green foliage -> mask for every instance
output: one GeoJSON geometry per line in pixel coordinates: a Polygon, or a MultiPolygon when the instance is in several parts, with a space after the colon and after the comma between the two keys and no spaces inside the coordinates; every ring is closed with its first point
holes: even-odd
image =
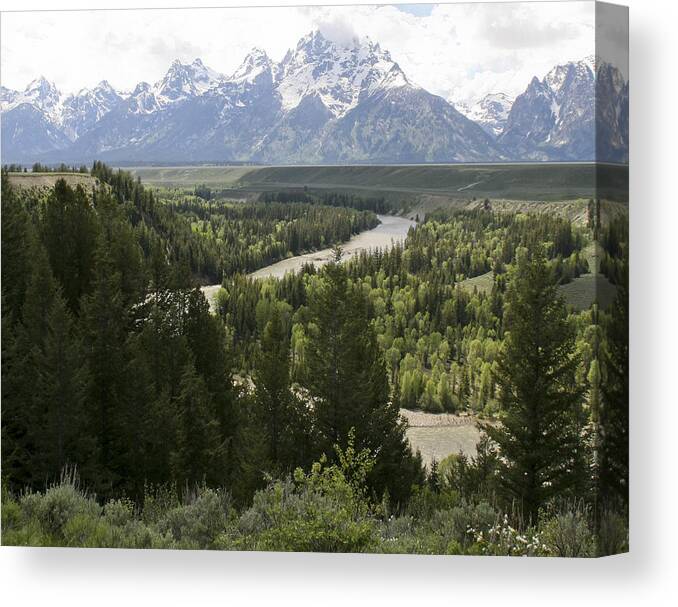
{"type": "Polygon", "coordinates": [[[161,534],[171,537],[178,547],[193,549],[203,549],[214,548],[217,539],[227,525],[230,517],[230,500],[228,495],[222,491],[203,488],[187,503],[167,511],[157,523],[157,528],[161,534]]]}
{"type": "Polygon", "coordinates": [[[622,516],[608,512],[600,525],[604,535],[594,536],[590,510],[576,506],[542,513],[538,525],[520,528],[511,523],[509,516],[482,501],[476,504],[458,501],[454,494],[436,494],[427,489],[415,495],[407,511],[397,516],[387,514],[382,508],[366,499],[366,485],[357,479],[366,478],[372,459],[371,454],[350,448],[341,456],[342,465],[328,465],[326,461],[316,462],[308,473],[298,470],[292,478],[274,480],[255,494],[252,505],[239,513],[233,509],[227,493],[200,487],[179,503],[170,491],[161,491],[147,497],[143,511],[123,500],[111,500],[101,507],[67,478],[44,493],[29,493],[17,498],[5,491],[2,496],[2,532],[4,545],[257,550],[445,554],[466,554],[581,557],[616,553],[628,549],[628,530],[622,516]]]}
{"type": "Polygon", "coordinates": [[[331,263],[324,268],[309,297],[310,316],[307,367],[302,383],[313,403],[313,423],[319,434],[318,453],[330,453],[333,445],[346,445],[352,427],[355,432],[356,445],[360,448],[367,448],[378,455],[369,480],[371,489],[381,496],[386,489],[396,502],[406,502],[411,485],[421,479],[420,463],[414,458],[405,438],[405,427],[395,404],[389,400],[388,378],[384,361],[368,316],[367,301],[361,290],[349,284],[346,269],[338,263],[331,263]]]}
{"type": "Polygon", "coordinates": [[[575,507],[568,511],[556,514],[547,518],[542,525],[541,540],[549,554],[553,556],[576,558],[595,556],[595,536],[591,528],[590,512],[587,508],[575,507]]]}
{"type": "Polygon", "coordinates": [[[57,292],[46,320],[47,325],[43,348],[34,350],[34,363],[37,376],[34,390],[36,425],[34,429],[36,452],[34,464],[37,475],[46,479],[65,468],[69,464],[86,461],[94,448],[93,441],[89,440],[84,432],[86,415],[85,405],[89,389],[89,375],[82,352],[82,345],[76,333],[73,320],[62,297],[57,292]]]}
{"type": "Polygon", "coordinates": [[[210,396],[203,378],[196,373],[194,366],[190,362],[186,367],[182,377],[180,391],[177,401],[177,425],[176,448],[171,454],[171,466],[175,482],[180,486],[192,486],[206,481],[214,483],[224,465],[224,456],[219,435],[218,423],[210,413],[210,396]]]}
{"type": "Polygon", "coordinates": [[[94,267],[98,226],[92,205],[84,189],[80,185],[74,189],[68,186],[64,179],[58,179],[48,199],[41,209],[40,232],[50,263],[51,269],[62,288],[64,296],[71,310],[77,312],[81,296],[90,290],[94,267]]]}
{"type": "Polygon", "coordinates": [[[598,431],[598,443],[599,457],[597,469],[601,499],[605,507],[614,507],[618,503],[622,512],[628,507],[629,495],[629,309],[628,276],[628,258],[625,257],[620,265],[617,298],[606,320],[607,346],[603,362],[607,376],[606,381],[602,383],[598,431]]]}
{"type": "Polygon", "coordinates": [[[350,432],[347,449],[336,446],[338,464],[328,465],[325,456],[315,463],[308,474],[297,468],[294,478],[272,482],[267,489],[256,494],[251,508],[242,514],[235,535],[223,539],[222,547],[259,550],[281,550],[335,552],[357,552],[369,550],[375,540],[376,522],[371,515],[371,507],[366,498],[367,492],[366,479],[375,462],[368,449],[357,451],[354,445],[354,433],[350,432]]]}
{"type": "Polygon", "coordinates": [[[406,244],[358,254],[317,271],[312,265],[281,279],[253,280],[246,273],[288,256],[336,244],[377,223],[373,211],[384,212],[383,201],[333,193],[265,196],[257,203],[231,203],[204,186],[192,192],[148,189],[131,175],[95,162],[91,171],[97,182],[90,193],[58,180],[54,188],[13,191],[2,173],[2,384],[3,542],[24,545],[328,550],[478,554],[607,554],[627,548],[628,392],[627,230],[622,220],[592,222],[602,250],[600,267],[620,294],[613,309],[567,313],[556,290],[588,268],[582,252],[591,235],[555,214],[496,213],[487,201],[476,211],[434,212],[409,233],[406,244]],[[475,457],[450,456],[426,473],[407,443],[400,406],[434,412],[469,412],[489,420],[475,457]],[[197,285],[224,281],[214,315],[197,285]],[[82,493],[72,479],[49,485],[73,464],[92,494],[82,493]],[[553,510],[558,497],[584,498],[584,504],[553,510]],[[594,508],[591,496],[604,497],[594,508]]]}
{"type": "Polygon", "coordinates": [[[254,374],[255,392],[254,400],[256,405],[255,422],[261,429],[266,446],[265,459],[269,460],[272,468],[290,469],[298,459],[297,454],[298,440],[304,441],[300,432],[304,427],[303,419],[305,406],[292,393],[290,379],[288,334],[284,328],[279,305],[274,302],[269,320],[265,324],[254,374]]]}
{"type": "Polygon", "coordinates": [[[470,459],[463,454],[453,454],[444,459],[440,464],[438,472],[441,486],[456,491],[460,497],[470,500],[479,498],[492,499],[497,491],[498,475],[500,467],[500,460],[499,455],[494,445],[487,435],[483,434],[476,446],[476,456],[470,459]]]}
{"type": "MultiPolygon", "coordinates": [[[[39,537],[39,545],[65,545],[68,541],[65,534],[70,523],[78,517],[97,519],[101,513],[101,509],[96,500],[80,491],[73,477],[64,477],[62,481],[49,487],[44,494],[27,493],[20,498],[19,503],[21,510],[21,519],[29,519],[31,523],[26,531],[39,537]]],[[[20,533],[18,527],[15,532],[20,533]]]]}
{"type": "Polygon", "coordinates": [[[347,487],[338,480],[334,486],[326,488],[328,492],[322,493],[306,485],[299,487],[288,481],[277,481],[265,491],[255,494],[252,507],[241,515],[237,529],[231,536],[222,538],[221,547],[232,549],[292,551],[348,552],[365,551],[371,546],[374,535],[374,522],[356,516],[347,487]]]}
{"type": "Polygon", "coordinates": [[[507,293],[508,310],[506,320],[507,337],[498,361],[497,378],[503,412],[500,426],[485,425],[484,430],[498,446],[502,456],[498,471],[501,491],[507,505],[515,501],[527,520],[536,521],[540,509],[554,496],[566,496],[569,491],[579,491],[583,485],[585,457],[581,436],[582,424],[582,387],[576,384],[575,375],[577,363],[574,335],[562,301],[549,277],[545,261],[540,252],[534,251],[531,258],[526,251],[521,254],[507,293]]]}

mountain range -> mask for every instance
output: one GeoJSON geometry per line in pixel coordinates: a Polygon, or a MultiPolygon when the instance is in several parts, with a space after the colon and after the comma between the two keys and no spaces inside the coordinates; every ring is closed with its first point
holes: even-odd
{"type": "Polygon", "coordinates": [[[89,162],[95,158],[111,162],[250,162],[292,164],[337,163],[423,163],[563,160],[628,162],[628,83],[614,66],[589,58],[556,66],[540,80],[536,75],[515,101],[503,93],[490,94],[471,106],[458,105],[431,93],[411,81],[386,49],[370,40],[341,46],[315,31],[304,37],[276,63],[262,49],[253,49],[234,73],[227,76],[206,67],[199,58],[187,65],[175,60],[163,78],[154,84],[141,82],[130,92],[117,91],[106,81],[67,97],[43,77],[31,82],[23,92],[0,87],[2,162],[89,162]]]}

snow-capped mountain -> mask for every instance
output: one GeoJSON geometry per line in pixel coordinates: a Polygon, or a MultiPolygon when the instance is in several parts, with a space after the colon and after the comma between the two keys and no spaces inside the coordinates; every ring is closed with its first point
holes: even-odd
{"type": "Polygon", "coordinates": [[[48,153],[64,150],[70,142],[61,125],[61,118],[63,109],[62,96],[55,85],[41,77],[28,84],[24,91],[16,91],[4,87],[0,87],[0,109],[2,113],[1,139],[3,159],[15,157],[28,160],[48,153]]]}
{"type": "Polygon", "coordinates": [[[242,84],[255,82],[262,77],[272,80],[272,72],[274,64],[265,51],[255,46],[245,58],[240,66],[235,71],[228,80],[229,82],[242,84]]]}
{"type": "Polygon", "coordinates": [[[68,96],[63,102],[62,112],[57,121],[68,138],[73,141],[88,130],[109,112],[120,104],[123,98],[105,79],[92,89],[83,89],[76,95],[68,96]]]}
{"type": "Polygon", "coordinates": [[[60,118],[62,107],[62,95],[53,83],[51,83],[42,76],[29,83],[23,91],[15,91],[2,87],[0,99],[0,108],[3,113],[11,110],[23,104],[27,104],[32,106],[42,112],[49,121],[58,124],[60,118]]]}
{"type": "MultiPolygon", "coordinates": [[[[116,91],[106,82],[66,97],[42,77],[20,92],[0,87],[3,162],[88,162],[95,158],[111,161],[254,161],[280,163],[484,162],[511,159],[594,159],[592,128],[595,77],[587,61],[557,66],[541,80],[536,77],[514,103],[503,93],[488,95],[460,113],[454,105],[414,84],[387,51],[368,39],[339,45],[315,31],[302,38],[278,63],[255,47],[229,77],[210,69],[197,59],[191,63],[173,62],[164,77],[154,84],[140,82],[131,92],[116,91]]],[[[623,157],[628,135],[614,135],[628,128],[628,84],[613,70],[600,75],[599,82],[615,94],[608,104],[597,104],[610,126],[599,128],[599,150],[610,148],[615,158],[623,157]],[[609,147],[602,146],[601,135],[611,140],[609,147]]]]}
{"type": "Polygon", "coordinates": [[[491,93],[486,95],[474,103],[468,104],[455,104],[455,107],[468,118],[481,126],[488,133],[496,137],[500,135],[504,127],[514,100],[505,93],[500,92],[498,93],[491,93]]]}
{"type": "Polygon", "coordinates": [[[517,160],[593,160],[626,162],[628,158],[628,136],[623,134],[623,123],[624,104],[623,96],[628,87],[619,71],[609,64],[589,58],[554,67],[541,81],[535,76],[525,91],[514,101],[498,141],[509,158],[517,160]]]}
{"type": "Polygon", "coordinates": [[[199,96],[215,86],[224,79],[224,76],[205,66],[200,59],[196,59],[190,64],[183,64],[177,60],[173,62],[164,78],[153,87],[153,93],[158,103],[158,107],[162,108],[174,103],[193,97],[199,96]]]}
{"type": "Polygon", "coordinates": [[[357,40],[349,46],[339,45],[327,39],[319,32],[315,31],[300,40],[296,48],[288,52],[276,71],[276,87],[281,99],[283,108],[288,111],[297,107],[305,97],[317,96],[326,108],[336,117],[343,116],[361,101],[380,89],[388,89],[411,85],[399,66],[392,59],[388,51],[383,51],[378,44],[373,44],[369,39],[361,45],[357,40]]]}

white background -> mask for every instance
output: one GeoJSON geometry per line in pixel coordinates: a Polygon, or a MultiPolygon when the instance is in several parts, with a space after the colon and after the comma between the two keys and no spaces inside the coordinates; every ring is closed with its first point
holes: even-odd
{"type": "MultiPolygon", "coordinates": [[[[676,439],[678,400],[675,394],[678,365],[676,361],[678,301],[677,297],[678,187],[676,57],[676,3],[669,0],[625,0],[630,7],[631,39],[631,312],[632,479],[631,554],[599,560],[511,559],[502,558],[279,554],[0,548],[0,600],[7,605],[198,605],[210,602],[237,605],[409,605],[568,605],[669,605],[678,601],[678,513],[676,439]]],[[[93,8],[248,5],[257,3],[199,0],[71,1],[0,0],[0,9],[93,8]]],[[[275,0],[274,4],[296,4],[275,0]]]]}

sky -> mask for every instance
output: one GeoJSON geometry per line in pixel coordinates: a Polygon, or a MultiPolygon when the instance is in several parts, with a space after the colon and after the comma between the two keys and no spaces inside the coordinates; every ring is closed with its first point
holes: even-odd
{"type": "Polygon", "coordinates": [[[371,5],[358,6],[92,11],[2,13],[1,28],[1,84],[19,90],[41,74],[65,93],[73,93],[106,79],[118,90],[131,90],[139,81],[155,82],[162,77],[174,59],[189,63],[199,56],[207,66],[226,74],[233,73],[252,46],[261,47],[277,62],[303,35],[316,28],[338,44],[368,37],[389,51],[411,81],[454,102],[470,103],[494,91],[515,96],[523,91],[533,76],[543,77],[553,66],[594,54],[594,2],[567,2],[371,5]]]}

